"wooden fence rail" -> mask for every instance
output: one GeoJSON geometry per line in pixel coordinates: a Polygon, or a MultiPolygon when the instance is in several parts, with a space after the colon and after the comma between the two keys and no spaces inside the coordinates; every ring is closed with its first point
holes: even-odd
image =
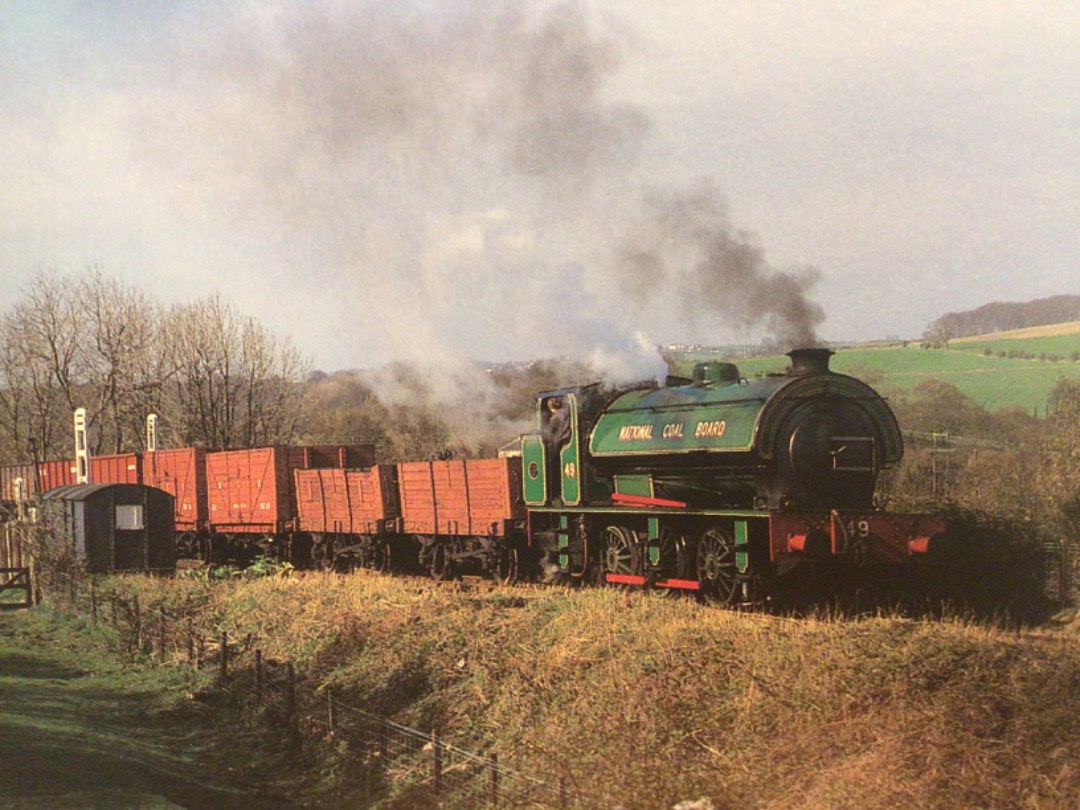
{"type": "Polygon", "coordinates": [[[0,608],[27,608],[33,606],[33,593],[31,575],[31,569],[27,567],[5,567],[0,569],[0,608]],[[10,601],[5,597],[10,593],[14,593],[22,591],[22,598],[18,601],[10,601]]]}

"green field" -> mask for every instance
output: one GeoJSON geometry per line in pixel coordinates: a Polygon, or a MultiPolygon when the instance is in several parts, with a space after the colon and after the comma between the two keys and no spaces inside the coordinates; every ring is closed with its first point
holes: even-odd
{"type": "Polygon", "coordinates": [[[950,343],[950,350],[955,350],[969,352],[998,354],[1023,353],[1037,356],[1056,357],[1070,361],[1080,357],[1080,334],[1059,334],[1039,337],[975,340],[950,343]]]}
{"type": "MultiPolygon", "coordinates": [[[[964,343],[946,350],[899,346],[843,349],[838,351],[831,364],[832,369],[865,380],[887,396],[902,393],[931,378],[953,384],[974,401],[993,412],[1016,405],[1031,413],[1044,414],[1048,395],[1061,377],[1080,377],[1080,364],[1069,359],[1072,353],[1080,350],[1080,335],[964,343]],[[998,356],[998,352],[1021,352],[1031,355],[1058,355],[1062,360],[1023,359],[998,356]]],[[[781,356],[734,359],[744,377],[786,369],[789,363],[787,357],[781,356]]],[[[677,366],[682,373],[693,364],[694,357],[686,355],[677,366]]],[[[700,359],[717,359],[714,354],[700,359]]]]}

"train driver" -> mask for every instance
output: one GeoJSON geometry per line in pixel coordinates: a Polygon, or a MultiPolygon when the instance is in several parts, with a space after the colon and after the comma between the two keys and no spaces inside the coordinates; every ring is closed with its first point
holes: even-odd
{"type": "Polygon", "coordinates": [[[545,401],[546,410],[542,424],[542,434],[546,450],[549,488],[550,496],[553,500],[561,495],[561,467],[560,452],[562,448],[570,439],[571,431],[570,409],[562,396],[551,396],[545,401]]]}

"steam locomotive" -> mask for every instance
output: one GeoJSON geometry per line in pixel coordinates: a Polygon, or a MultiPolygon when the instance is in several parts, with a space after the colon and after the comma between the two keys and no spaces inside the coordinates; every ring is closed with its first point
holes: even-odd
{"type": "MultiPolygon", "coordinates": [[[[802,564],[864,567],[907,563],[927,553],[947,529],[942,516],[889,514],[874,507],[874,490],[879,473],[902,458],[902,436],[891,409],[874,390],[857,379],[829,370],[830,349],[803,349],[790,352],[791,365],[786,373],[747,380],[732,363],[699,363],[686,384],[628,392],[605,403],[591,387],[549,392],[540,398],[561,397],[569,407],[572,427],[568,440],[553,450],[540,434],[523,438],[524,499],[529,509],[528,544],[541,553],[544,571],[565,578],[704,592],[726,603],[756,600],[764,587],[802,564]]],[[[551,417],[540,407],[540,427],[551,417]]]]}
{"type": "MultiPolygon", "coordinates": [[[[728,604],[752,602],[796,569],[849,570],[909,565],[927,555],[944,536],[946,523],[939,515],[887,513],[874,505],[878,474],[902,458],[902,438],[892,410],[874,390],[857,379],[830,371],[828,349],[791,351],[787,372],[747,380],[732,363],[698,363],[691,378],[607,395],[598,384],[541,392],[536,399],[536,429],[500,458],[376,464],[371,447],[265,448],[215,453],[188,448],[90,460],[90,472],[163,488],[175,496],[178,553],[212,561],[268,554],[322,567],[426,571],[438,579],[466,574],[633,586],[699,593],[728,604]]],[[[14,474],[33,475],[41,491],[67,462],[51,462],[35,470],[0,468],[4,500],[11,500],[14,474]]]]}

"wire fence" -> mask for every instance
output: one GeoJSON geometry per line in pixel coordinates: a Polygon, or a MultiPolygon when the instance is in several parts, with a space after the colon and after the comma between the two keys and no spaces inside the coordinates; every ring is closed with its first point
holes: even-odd
{"type": "Polygon", "coordinates": [[[124,656],[137,657],[161,665],[183,665],[214,672],[216,685],[228,690],[238,704],[263,721],[265,734],[274,735],[282,748],[297,755],[308,746],[323,746],[340,761],[347,761],[347,770],[371,797],[390,795],[412,797],[417,805],[432,800],[447,808],[499,807],[526,810],[548,810],[582,806],[564,778],[529,775],[506,765],[494,752],[478,753],[459,747],[435,731],[411,728],[342,701],[328,689],[320,690],[307,684],[292,662],[268,658],[253,635],[207,634],[199,615],[208,607],[196,598],[172,604],[157,602],[146,604],[136,595],[127,596],[101,586],[92,576],[59,592],[66,607],[112,629],[116,652],[124,656]]]}
{"type": "Polygon", "coordinates": [[[1044,563],[1044,591],[1047,597],[1061,608],[1065,608],[1070,602],[1072,594],[1071,562],[1068,543],[1062,541],[1055,543],[1045,543],[1042,548],[1044,563]]]}
{"type": "Polygon", "coordinates": [[[431,796],[453,799],[455,804],[465,807],[533,808],[570,807],[565,781],[554,784],[501,765],[495,753],[478,754],[456,746],[443,739],[434,731],[426,733],[340,702],[327,692],[325,730],[330,739],[347,745],[375,781],[409,786],[431,796]]]}

